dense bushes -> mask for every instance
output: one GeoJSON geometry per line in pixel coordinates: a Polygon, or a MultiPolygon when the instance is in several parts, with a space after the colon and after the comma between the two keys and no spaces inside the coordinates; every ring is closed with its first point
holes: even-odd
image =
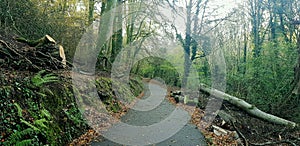
{"type": "Polygon", "coordinates": [[[151,57],[141,60],[135,64],[131,71],[132,73],[137,74],[143,77],[148,78],[154,78],[158,77],[164,80],[167,85],[176,86],[180,86],[181,84],[181,79],[178,72],[174,66],[169,62],[168,61],[161,58],[154,57],[151,57]]]}
{"type": "Polygon", "coordinates": [[[296,95],[292,95],[291,92],[292,88],[291,84],[293,80],[294,74],[294,68],[296,63],[297,57],[296,46],[292,43],[288,43],[281,41],[276,42],[276,44],[272,42],[267,42],[263,44],[262,48],[262,52],[260,56],[255,58],[249,56],[247,62],[239,65],[240,68],[246,67],[246,72],[238,71],[230,67],[235,63],[230,61],[231,56],[227,56],[227,63],[229,67],[227,77],[227,92],[238,97],[240,97],[253,104],[259,108],[267,112],[277,115],[281,117],[286,118],[297,121],[300,121],[299,108],[299,99],[296,95]],[[286,109],[291,109],[288,111],[284,110],[286,109]]]}

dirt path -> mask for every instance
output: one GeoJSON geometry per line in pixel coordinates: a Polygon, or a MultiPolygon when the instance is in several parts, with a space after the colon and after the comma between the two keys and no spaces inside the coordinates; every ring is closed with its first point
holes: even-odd
{"type": "Polygon", "coordinates": [[[187,145],[191,146],[202,145],[206,145],[204,137],[196,127],[195,125],[189,123],[190,116],[187,112],[179,108],[177,108],[173,105],[165,98],[166,91],[167,90],[156,84],[150,83],[145,85],[145,89],[149,89],[145,91],[145,95],[141,100],[137,102],[133,108],[128,111],[121,119],[122,122],[114,125],[104,134],[104,137],[99,137],[97,142],[95,141],[90,144],[93,145],[108,146],[135,145],[145,145],[168,146],[180,146],[187,145]]]}

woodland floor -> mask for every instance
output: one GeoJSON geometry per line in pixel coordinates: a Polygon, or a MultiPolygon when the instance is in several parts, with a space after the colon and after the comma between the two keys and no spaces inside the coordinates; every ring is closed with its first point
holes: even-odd
{"type": "MultiPolygon", "coordinates": [[[[238,108],[231,105],[227,103],[223,103],[222,109],[228,113],[236,119],[237,119],[236,128],[231,124],[227,123],[223,124],[221,118],[217,116],[212,124],[221,127],[226,130],[231,131],[239,131],[245,137],[240,139],[245,146],[247,142],[248,145],[279,145],[285,146],[292,145],[300,145],[300,129],[289,129],[285,127],[267,122],[256,118],[249,115],[238,108]]],[[[232,134],[220,136],[218,136],[212,131],[211,125],[202,131],[207,141],[208,145],[240,145],[232,134]]],[[[191,122],[198,126],[196,127],[201,127],[200,119],[204,116],[204,109],[199,108],[195,109],[194,106],[186,105],[180,103],[176,103],[172,97],[168,96],[167,98],[173,105],[180,106],[187,110],[192,116],[191,122]]],[[[89,145],[91,141],[99,138],[99,134],[91,129],[77,139],[68,145],[89,145]]],[[[19,79],[20,78],[24,78],[31,75],[31,73],[27,71],[14,71],[13,73],[8,70],[2,70],[2,76],[9,77],[4,80],[13,80],[10,78],[16,78],[17,75],[19,79]]],[[[126,114],[127,110],[123,110],[122,113],[115,114],[115,116],[120,118],[122,115],[126,114]]],[[[169,88],[169,91],[177,89],[175,88],[169,88]]],[[[66,72],[63,72],[64,76],[68,76],[66,72]]]]}
{"type": "MultiPolygon", "coordinates": [[[[207,140],[209,145],[275,145],[281,146],[290,145],[300,145],[300,129],[289,129],[283,126],[270,123],[254,117],[248,114],[242,110],[230,104],[223,100],[223,104],[220,110],[224,110],[228,114],[238,121],[234,125],[231,123],[226,123],[218,114],[212,124],[204,129],[202,131],[207,140]],[[218,126],[230,132],[228,135],[224,135],[218,136],[214,133],[211,125],[218,126]],[[239,139],[236,139],[232,132],[232,131],[236,131],[239,135],[239,139]]],[[[203,125],[203,123],[200,123],[200,119],[203,118],[205,109],[202,107],[193,111],[192,122],[197,125],[200,129],[203,125]]],[[[207,99],[205,95],[202,95],[199,99],[205,102],[207,99]]],[[[178,103],[185,108],[192,108],[188,105],[185,105],[178,103]]],[[[172,97],[167,97],[172,101],[175,105],[175,102],[172,97]]],[[[172,88],[168,90],[177,90],[172,88]]]]}
{"type": "MultiPolygon", "coordinates": [[[[227,103],[223,103],[222,109],[228,113],[236,119],[237,119],[236,128],[230,123],[222,124],[222,120],[218,115],[212,124],[217,125],[222,128],[231,131],[240,131],[245,139],[242,138],[241,139],[243,144],[246,145],[244,140],[246,140],[248,145],[280,145],[284,146],[293,145],[300,145],[300,129],[289,129],[285,127],[267,122],[256,118],[249,115],[238,108],[231,105],[227,103]]],[[[202,131],[207,141],[208,145],[239,145],[238,143],[232,134],[220,136],[215,135],[211,127],[211,126],[202,131]]],[[[168,96],[167,98],[173,105],[180,106],[187,110],[192,116],[191,122],[200,127],[201,127],[200,119],[204,116],[204,109],[199,108],[195,109],[194,106],[186,105],[180,103],[176,103],[172,97],[168,96]]],[[[89,145],[91,141],[95,140],[99,137],[98,133],[91,129],[68,145],[89,145]]],[[[13,73],[8,70],[2,70],[2,76],[9,77],[4,79],[9,81],[13,78],[24,78],[31,75],[32,73],[25,71],[14,71],[13,73]]],[[[123,110],[122,113],[118,113],[113,116],[121,118],[120,117],[125,114],[126,114],[127,110],[123,110]]],[[[64,76],[68,76],[66,72],[62,72],[64,76]]],[[[169,91],[177,89],[169,88],[169,91]]]]}
{"type": "MultiPolygon", "coordinates": [[[[239,145],[270,145],[279,146],[300,145],[300,129],[289,129],[285,127],[267,122],[261,120],[249,115],[238,108],[229,104],[225,102],[221,108],[228,113],[237,120],[235,126],[230,123],[224,123],[224,120],[217,116],[214,120],[212,124],[220,127],[230,132],[228,133],[230,134],[217,136],[214,132],[212,126],[208,126],[203,130],[201,130],[205,137],[208,145],[222,145],[226,146],[239,145]],[[239,140],[234,136],[233,131],[239,132],[239,140]]],[[[200,123],[200,119],[204,116],[204,109],[197,108],[193,105],[186,105],[182,103],[176,103],[174,99],[169,95],[166,97],[174,106],[180,106],[191,114],[192,118],[190,122],[197,126],[199,130],[202,129],[203,123],[200,123]]],[[[90,141],[99,140],[99,134],[92,130],[90,130],[79,138],[73,141],[70,145],[87,144],[88,146],[90,141]]],[[[168,91],[179,90],[176,88],[169,88],[168,91]]],[[[127,113],[123,113],[123,115],[127,113]]]]}

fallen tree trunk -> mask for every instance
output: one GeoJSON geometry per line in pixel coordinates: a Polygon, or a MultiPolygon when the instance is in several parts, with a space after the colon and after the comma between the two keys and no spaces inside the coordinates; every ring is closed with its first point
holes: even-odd
{"type": "Polygon", "coordinates": [[[242,109],[248,113],[252,115],[267,121],[278,124],[288,126],[293,128],[297,126],[297,125],[295,122],[289,121],[279,117],[266,113],[260,110],[256,107],[255,106],[250,104],[243,100],[225,93],[218,90],[212,88],[208,88],[206,85],[202,84],[201,83],[200,90],[200,91],[208,93],[213,96],[217,98],[223,99],[236,106],[242,109]]]}

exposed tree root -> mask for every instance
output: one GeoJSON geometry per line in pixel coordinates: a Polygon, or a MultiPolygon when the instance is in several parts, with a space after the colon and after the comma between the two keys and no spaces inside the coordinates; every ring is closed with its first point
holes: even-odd
{"type": "Polygon", "coordinates": [[[28,41],[25,39],[16,38],[8,36],[0,36],[0,56],[4,64],[1,65],[1,67],[5,67],[12,68],[19,70],[43,70],[41,69],[50,70],[54,70],[61,69],[66,67],[66,60],[63,49],[61,45],[56,44],[55,40],[48,35],[47,35],[42,38],[35,41],[28,41]]]}

